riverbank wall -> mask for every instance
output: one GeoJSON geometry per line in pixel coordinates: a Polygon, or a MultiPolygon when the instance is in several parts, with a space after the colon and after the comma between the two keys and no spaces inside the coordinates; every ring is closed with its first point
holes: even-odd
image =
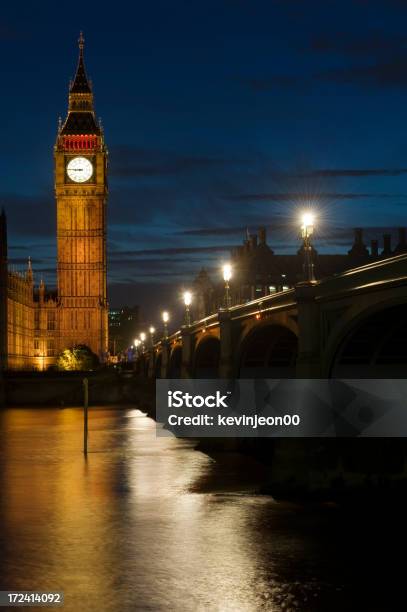
{"type": "Polygon", "coordinates": [[[86,376],[89,382],[89,405],[111,405],[134,404],[150,414],[154,412],[152,407],[155,406],[155,382],[147,379],[135,378],[131,372],[123,372],[112,370],[102,370],[94,372],[83,373],[75,372],[47,372],[43,373],[31,372],[5,373],[3,378],[2,391],[2,405],[6,407],[28,406],[49,407],[78,406],[83,405],[84,395],[83,381],[86,376]]]}

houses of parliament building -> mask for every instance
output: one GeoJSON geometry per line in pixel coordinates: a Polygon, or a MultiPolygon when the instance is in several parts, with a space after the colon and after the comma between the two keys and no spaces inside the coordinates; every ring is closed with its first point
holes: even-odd
{"type": "Polygon", "coordinates": [[[70,82],[68,112],[65,121],[60,123],[54,148],[54,168],[57,223],[57,290],[48,293],[42,280],[36,288],[30,259],[25,274],[8,270],[7,255],[7,223],[4,211],[0,215],[0,355],[2,369],[46,369],[56,363],[59,352],[79,344],[86,345],[103,361],[107,353],[108,339],[108,316],[106,266],[107,153],[102,129],[95,117],[92,87],[86,75],[83,53],[84,41],[81,33],[79,40],[79,58],[75,78],[70,82]]]}

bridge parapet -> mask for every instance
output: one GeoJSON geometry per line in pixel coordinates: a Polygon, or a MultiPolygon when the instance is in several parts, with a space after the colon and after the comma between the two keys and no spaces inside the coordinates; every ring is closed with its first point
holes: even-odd
{"type": "Polygon", "coordinates": [[[318,299],[337,298],[341,297],[344,293],[355,293],[368,291],[381,290],[387,287],[407,283],[407,254],[400,255],[388,258],[364,265],[321,280],[317,284],[318,288],[316,297],[318,299]]]}
{"type": "Polygon", "coordinates": [[[229,309],[230,317],[233,320],[238,320],[244,318],[256,316],[256,314],[261,314],[292,307],[296,305],[295,289],[288,289],[253,300],[244,304],[234,306],[229,309]]]}

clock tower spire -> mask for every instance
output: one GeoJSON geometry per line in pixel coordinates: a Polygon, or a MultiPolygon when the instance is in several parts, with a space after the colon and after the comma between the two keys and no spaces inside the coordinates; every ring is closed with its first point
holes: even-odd
{"type": "Polygon", "coordinates": [[[84,61],[84,38],[81,31],[79,38],[79,56],[75,77],[69,86],[68,112],[65,121],[59,126],[54,150],[55,170],[55,189],[57,212],[57,262],[59,318],[59,350],[81,344],[86,345],[103,360],[107,350],[106,234],[107,166],[107,154],[103,132],[95,116],[92,86],[87,76],[84,61]]]}
{"type": "Polygon", "coordinates": [[[78,64],[76,73],[75,78],[71,83],[70,88],[70,93],[91,93],[91,87],[88,80],[86,73],[84,61],[84,46],[85,40],[81,31],[78,41],[79,49],[79,53],[78,64]]]}
{"type": "Polygon", "coordinates": [[[91,84],[87,76],[84,61],[84,39],[82,31],[78,40],[79,46],[79,52],[78,63],[74,79],[70,81],[68,107],[68,114],[60,132],[61,135],[90,134],[97,135],[101,135],[100,127],[95,117],[93,93],[91,84]]]}

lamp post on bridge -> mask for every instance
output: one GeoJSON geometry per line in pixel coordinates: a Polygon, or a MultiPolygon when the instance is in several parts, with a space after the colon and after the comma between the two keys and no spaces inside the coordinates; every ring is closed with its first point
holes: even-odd
{"type": "Polygon", "coordinates": [[[315,281],[314,265],[313,261],[312,250],[311,237],[314,231],[314,216],[312,212],[307,212],[302,215],[301,236],[302,241],[303,239],[304,262],[303,266],[304,276],[304,280],[311,282],[315,281]]]}
{"type": "Polygon", "coordinates": [[[185,291],[183,295],[183,299],[185,307],[185,326],[189,327],[191,323],[190,310],[190,306],[192,302],[192,293],[189,291],[185,291]]]}
{"type": "Polygon", "coordinates": [[[139,349],[140,343],[141,343],[139,339],[135,339],[134,342],[135,353],[135,357],[137,358],[139,354],[139,349]]]}
{"type": "Polygon", "coordinates": [[[231,305],[230,288],[229,282],[232,276],[232,266],[229,264],[224,264],[223,269],[223,277],[225,284],[225,309],[229,309],[231,305]]]}
{"type": "Polygon", "coordinates": [[[162,319],[164,324],[164,339],[168,339],[168,328],[169,314],[167,311],[163,311],[162,315],[162,319]]]}
{"type": "Polygon", "coordinates": [[[140,337],[141,348],[141,352],[144,352],[145,348],[145,346],[146,334],[143,332],[141,332],[139,337],[140,337]]]}
{"type": "Polygon", "coordinates": [[[149,330],[150,336],[150,341],[152,348],[154,345],[154,335],[156,330],[155,329],[153,326],[150,326],[149,330]]]}

